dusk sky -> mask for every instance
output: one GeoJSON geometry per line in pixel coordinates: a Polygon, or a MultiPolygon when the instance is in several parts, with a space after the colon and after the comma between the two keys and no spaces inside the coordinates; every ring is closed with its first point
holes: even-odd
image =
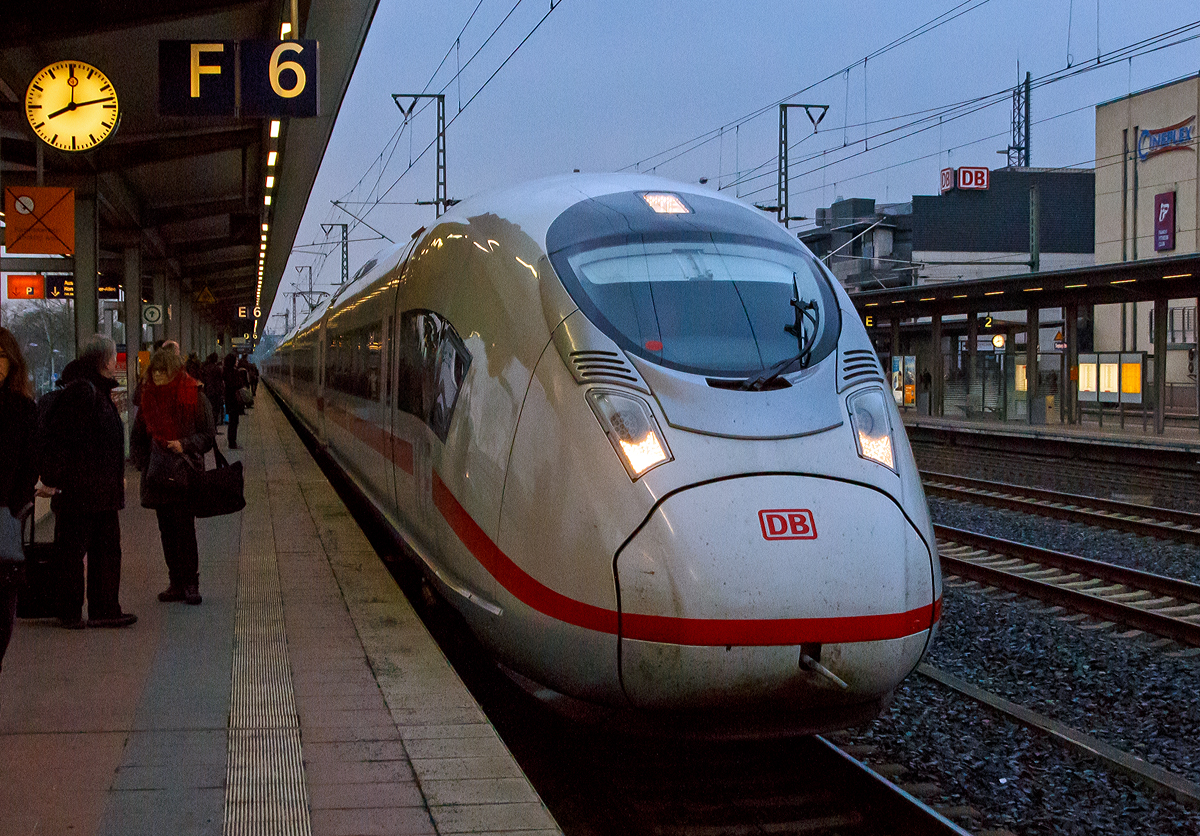
{"type": "MultiPolygon", "coordinates": [[[[914,194],[937,194],[940,168],[967,165],[1003,167],[1011,128],[1011,88],[1026,71],[1032,72],[1032,166],[1093,167],[1094,105],[1200,71],[1200,12],[1194,0],[1136,3],[1125,0],[941,0],[823,3],[603,0],[524,0],[445,0],[439,3],[381,0],[314,187],[273,311],[291,308],[286,292],[301,278],[295,266],[312,265],[316,289],[329,289],[339,281],[340,261],[334,246],[304,247],[327,240],[319,224],[355,222],[331,204],[334,199],[398,242],[434,220],[434,207],[411,205],[435,195],[435,108],[420,106],[407,127],[391,93],[445,92],[447,117],[448,192],[452,199],[557,173],[638,170],[715,188],[753,203],[774,203],[779,101],[830,105],[816,135],[800,109],[790,115],[791,214],[807,216],[841,196],[904,203],[914,194]]],[[[350,273],[388,242],[359,224],[351,230],[350,273]]],[[[269,331],[281,331],[282,318],[270,320],[269,331]]]]}

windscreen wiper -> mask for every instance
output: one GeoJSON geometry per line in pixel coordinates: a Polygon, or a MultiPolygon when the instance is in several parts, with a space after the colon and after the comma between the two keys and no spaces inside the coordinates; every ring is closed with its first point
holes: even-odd
{"type": "Polygon", "coordinates": [[[790,302],[795,312],[794,323],[784,327],[786,332],[797,338],[798,353],[743,381],[740,388],[749,391],[760,391],[769,387],[772,382],[790,372],[808,367],[819,329],[820,310],[816,300],[800,301],[796,274],[793,272],[793,285],[794,295],[790,302]],[[811,323],[811,332],[805,329],[805,322],[811,323]]]}

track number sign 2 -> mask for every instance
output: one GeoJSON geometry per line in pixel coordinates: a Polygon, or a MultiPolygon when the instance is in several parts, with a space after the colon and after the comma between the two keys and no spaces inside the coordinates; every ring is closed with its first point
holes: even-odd
{"type": "Polygon", "coordinates": [[[172,116],[314,117],[319,115],[319,43],[315,40],[179,41],[159,41],[159,115],[172,116]]]}

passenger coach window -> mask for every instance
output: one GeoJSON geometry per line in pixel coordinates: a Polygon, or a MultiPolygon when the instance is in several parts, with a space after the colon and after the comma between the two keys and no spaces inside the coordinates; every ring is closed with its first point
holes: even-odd
{"type": "Polygon", "coordinates": [[[399,368],[396,405],[398,409],[418,417],[431,428],[441,441],[446,440],[459,393],[471,361],[470,355],[453,326],[441,316],[429,310],[414,310],[403,313],[398,321],[395,341],[399,368]]]}
{"type": "Polygon", "coordinates": [[[381,370],[382,331],[380,325],[373,325],[330,335],[327,356],[327,387],[363,399],[378,400],[382,381],[381,370]]]}

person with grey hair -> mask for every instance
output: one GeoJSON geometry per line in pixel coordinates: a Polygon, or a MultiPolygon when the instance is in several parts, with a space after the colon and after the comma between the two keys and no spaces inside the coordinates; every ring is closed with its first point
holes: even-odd
{"type": "Polygon", "coordinates": [[[124,506],[124,426],[110,394],[116,385],[116,343],[98,334],[83,345],[76,359],[64,368],[56,389],[42,397],[38,404],[37,452],[44,492],[52,495],[51,506],[56,516],[55,543],[60,572],[60,623],[66,628],[130,626],[138,617],[122,610],[119,601],[121,558],[119,512],[124,506]],[[86,583],[87,621],[82,618],[85,598],[84,557],[87,561],[86,583]]]}

